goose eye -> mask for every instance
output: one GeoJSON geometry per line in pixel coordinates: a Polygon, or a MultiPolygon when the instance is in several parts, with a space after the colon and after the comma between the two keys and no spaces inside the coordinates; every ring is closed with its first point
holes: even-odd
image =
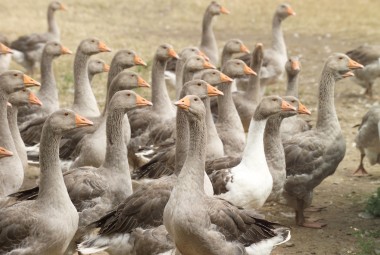
{"type": "Polygon", "coordinates": [[[134,78],[136,76],[133,74],[130,76],[134,78]]]}
{"type": "Polygon", "coordinates": [[[236,65],[240,65],[240,63],[236,63],[236,65]]]}
{"type": "Polygon", "coordinates": [[[198,101],[197,97],[196,99],[195,97],[194,101],[198,101]]]}
{"type": "Polygon", "coordinates": [[[101,62],[99,61],[96,63],[101,64],[101,62]]]}
{"type": "Polygon", "coordinates": [[[92,43],[95,43],[95,40],[91,40],[92,43]]]}
{"type": "Polygon", "coordinates": [[[165,46],[163,46],[163,49],[167,49],[167,47],[165,46]]]}
{"type": "Polygon", "coordinates": [[[276,99],[272,99],[273,102],[276,102],[278,100],[276,99]]]}
{"type": "Polygon", "coordinates": [[[342,55],[340,58],[339,56],[339,60],[342,60],[343,59],[342,55]]]}
{"type": "Polygon", "coordinates": [[[195,52],[195,49],[191,49],[192,52],[195,52]]]}
{"type": "Polygon", "coordinates": [[[129,94],[128,92],[127,96],[131,96],[130,92],[129,94]]]}
{"type": "Polygon", "coordinates": [[[131,55],[131,52],[128,52],[128,55],[131,55]]]}
{"type": "Polygon", "coordinates": [[[14,74],[14,77],[17,77],[18,75],[19,74],[14,74]]]}
{"type": "Polygon", "coordinates": [[[26,89],[21,90],[24,92],[26,92],[26,89]]]}
{"type": "Polygon", "coordinates": [[[58,46],[58,44],[56,43],[53,45],[58,46]]]}
{"type": "Polygon", "coordinates": [[[196,84],[199,86],[201,86],[201,83],[196,84]]]}
{"type": "Polygon", "coordinates": [[[66,113],[63,114],[66,116],[68,116],[70,114],[66,112],[66,113]]]}

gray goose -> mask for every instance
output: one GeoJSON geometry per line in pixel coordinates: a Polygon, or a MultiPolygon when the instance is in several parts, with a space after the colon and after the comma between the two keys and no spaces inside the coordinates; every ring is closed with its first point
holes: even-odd
{"type": "MultiPolygon", "coordinates": [[[[296,14],[293,10],[290,5],[286,4],[280,4],[276,9],[273,17],[272,28],[272,44],[271,48],[264,50],[263,66],[261,70],[261,84],[262,86],[274,84],[283,76],[285,64],[288,59],[287,54],[286,46],[281,26],[282,21],[283,21],[288,17],[296,14]]],[[[248,54],[241,57],[240,59],[244,60],[249,66],[250,56],[248,54]]],[[[239,84],[239,88],[241,86],[245,86],[239,84]]]]}
{"type": "Polygon", "coordinates": [[[378,164],[380,163],[380,147],[379,136],[380,125],[379,127],[380,119],[380,106],[374,106],[364,115],[357,134],[355,138],[356,147],[360,152],[360,163],[354,174],[359,176],[368,175],[368,173],[364,167],[363,162],[366,155],[371,165],[378,164]]]}
{"type": "MultiPolygon", "coordinates": [[[[301,65],[298,57],[294,56],[290,57],[285,66],[288,81],[287,85],[286,96],[292,96],[298,98],[298,92],[299,74],[301,70],[301,65]]],[[[281,124],[281,136],[284,141],[295,134],[306,131],[311,129],[311,125],[308,122],[296,115],[288,118],[284,119],[281,124]]]]}
{"type": "Polygon", "coordinates": [[[230,12],[224,7],[219,4],[215,1],[212,1],[207,8],[204,14],[202,24],[202,34],[201,39],[200,50],[206,54],[209,58],[212,64],[217,65],[219,61],[219,55],[218,48],[213,30],[212,25],[213,17],[222,14],[229,14],[230,12]]]}
{"type": "Polygon", "coordinates": [[[24,170],[27,170],[28,164],[27,154],[24,142],[21,137],[21,135],[18,127],[17,122],[18,109],[23,106],[28,106],[33,105],[42,106],[42,103],[31,90],[27,89],[23,89],[23,90],[15,92],[10,95],[9,100],[11,106],[8,106],[7,113],[9,127],[12,134],[12,137],[15,144],[17,153],[19,157],[22,162],[24,170]]]}
{"type": "Polygon", "coordinates": [[[349,70],[363,68],[363,66],[352,60],[347,56],[336,52],[327,59],[323,69],[319,86],[319,92],[318,115],[315,129],[296,134],[289,139],[283,142],[285,152],[287,177],[284,187],[284,196],[289,204],[296,210],[296,223],[301,226],[313,228],[320,228],[327,224],[323,223],[306,221],[304,215],[304,209],[310,205],[312,201],[313,189],[321,183],[324,179],[333,174],[344,157],[346,149],[345,140],[342,133],[335,109],[334,100],[334,88],[336,82],[346,77],[355,75],[349,70]]]}
{"type": "MultiPolygon", "coordinates": [[[[156,180],[142,181],[137,190],[116,208],[91,225],[91,227],[101,227],[99,235],[84,242],[79,247],[79,251],[83,253],[104,250],[111,254],[125,254],[131,247],[135,243],[129,237],[133,238],[135,229],[140,227],[144,229],[151,227],[156,227],[162,224],[162,217],[165,206],[169,198],[172,189],[177,179],[177,176],[186,158],[187,153],[182,153],[187,150],[189,138],[189,133],[186,124],[187,120],[182,111],[177,110],[177,116],[176,120],[177,124],[177,137],[175,173],[170,176],[165,176],[156,180]]],[[[208,94],[215,95],[221,91],[219,91],[203,81],[191,81],[186,84],[181,95],[190,94],[195,94],[205,98],[208,94]]],[[[209,181],[207,175],[204,180],[209,181]]],[[[208,187],[209,184],[204,187],[208,187]]]]}
{"type": "Polygon", "coordinates": [[[43,255],[60,254],[64,254],[78,227],[78,214],[69,196],[64,183],[60,167],[60,163],[58,151],[60,138],[63,132],[76,127],[91,125],[93,123],[69,110],[62,109],[51,114],[44,124],[43,133],[41,141],[41,152],[40,163],[41,167],[40,180],[40,188],[38,198],[33,201],[24,201],[4,207],[0,209],[0,236],[5,237],[0,239],[0,254],[39,254],[43,255]]]}
{"type": "Polygon", "coordinates": [[[14,51],[13,57],[16,62],[24,67],[29,73],[33,74],[35,67],[36,69],[39,62],[40,62],[43,48],[48,41],[60,41],[60,33],[59,28],[56,22],[55,23],[54,15],[57,10],[67,10],[66,6],[61,3],[57,1],[54,1],[49,4],[47,12],[48,28],[48,32],[41,34],[35,34],[25,35],[20,37],[16,40],[12,42],[10,46],[14,51]]]}
{"type": "Polygon", "coordinates": [[[88,75],[90,83],[92,82],[94,76],[101,73],[105,72],[109,72],[110,66],[100,59],[90,59],[89,63],[88,64],[88,75]]]}
{"type": "Polygon", "coordinates": [[[31,86],[40,86],[40,84],[31,78],[19,71],[7,71],[0,74],[0,146],[9,149],[14,153],[14,157],[8,157],[3,159],[0,165],[0,181],[3,185],[0,185],[0,198],[16,191],[21,187],[24,177],[24,170],[16,149],[9,127],[7,117],[7,105],[10,94],[31,86]]]}
{"type": "Polygon", "coordinates": [[[364,88],[365,88],[365,95],[372,97],[373,94],[372,89],[374,82],[380,75],[380,46],[363,45],[347,52],[346,54],[352,59],[364,65],[364,69],[356,70],[354,72],[355,76],[351,78],[355,81],[354,82],[356,83],[364,88]]]}
{"type": "Polygon", "coordinates": [[[175,104],[185,112],[188,122],[190,136],[189,143],[189,152],[180,174],[178,176],[178,180],[173,189],[164,211],[163,220],[164,224],[175,244],[176,251],[183,255],[208,254],[270,254],[273,247],[285,242],[290,239],[290,230],[280,225],[256,218],[252,211],[242,209],[224,200],[205,195],[203,181],[205,162],[206,141],[205,108],[199,97],[195,96],[186,96],[175,104]]]}
{"type": "Polygon", "coordinates": [[[10,64],[11,58],[11,53],[13,53],[11,49],[7,47],[7,44],[1,40],[1,34],[0,36],[0,73],[4,72],[4,71],[8,70],[10,64]]]}

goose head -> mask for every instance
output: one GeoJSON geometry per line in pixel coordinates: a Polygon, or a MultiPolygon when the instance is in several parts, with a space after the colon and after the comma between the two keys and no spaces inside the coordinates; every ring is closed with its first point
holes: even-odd
{"type": "Polygon", "coordinates": [[[209,59],[206,55],[206,54],[202,52],[199,48],[195,47],[186,47],[180,52],[180,56],[181,60],[185,62],[189,57],[194,56],[200,56],[204,58],[208,61],[209,61],[209,59]]]}
{"type": "Polygon", "coordinates": [[[279,5],[276,10],[275,15],[276,16],[281,20],[283,20],[290,16],[292,16],[296,15],[296,14],[289,4],[284,3],[279,5]]]}
{"type": "Polygon", "coordinates": [[[184,84],[183,89],[184,93],[187,95],[195,95],[202,99],[204,99],[208,97],[212,97],[222,95],[224,94],[219,90],[211,85],[205,81],[203,80],[197,79],[188,82],[184,84]]]}
{"type": "Polygon", "coordinates": [[[75,128],[87,126],[92,126],[93,122],[84,117],[77,114],[71,110],[67,109],[60,109],[50,115],[45,122],[44,127],[48,124],[55,134],[59,134],[61,135],[75,128]]]}
{"type": "Polygon", "coordinates": [[[111,49],[103,42],[98,39],[94,38],[89,38],[84,40],[83,40],[78,47],[80,51],[87,55],[92,55],[97,54],[101,52],[111,52],[111,49]]]}
{"type": "Polygon", "coordinates": [[[126,68],[131,67],[136,65],[147,66],[147,65],[143,60],[135,51],[125,49],[127,50],[121,50],[116,53],[112,61],[111,66],[115,63],[120,66],[124,68],[126,68]]]}
{"type": "Polygon", "coordinates": [[[229,14],[230,12],[229,10],[219,4],[215,1],[212,1],[206,10],[209,13],[214,16],[216,15],[225,14],[229,14]]]}
{"type": "Polygon", "coordinates": [[[187,71],[194,72],[199,71],[205,69],[215,69],[216,67],[209,62],[204,58],[200,56],[193,56],[189,58],[188,58],[185,64],[185,65],[184,69],[189,70],[187,71]]]}
{"type": "Polygon", "coordinates": [[[119,91],[113,95],[113,96],[110,102],[110,108],[115,110],[119,109],[124,111],[125,112],[126,112],[131,109],[133,109],[139,107],[152,106],[153,104],[133,91],[129,90],[122,90],[124,91],[119,91]]]}
{"type": "Polygon", "coordinates": [[[42,103],[34,93],[29,89],[26,88],[19,91],[12,93],[9,98],[8,101],[11,105],[19,106],[30,105],[28,104],[42,106],[42,103]]]}
{"type": "Polygon", "coordinates": [[[292,112],[295,114],[297,113],[297,109],[285,100],[278,96],[267,96],[262,99],[260,103],[257,107],[254,114],[254,119],[257,120],[262,120],[266,119],[275,114],[282,112],[292,112]]]}
{"type": "Polygon", "coordinates": [[[225,51],[231,54],[240,53],[250,53],[249,49],[247,48],[241,40],[237,39],[231,39],[226,43],[224,47],[224,51],[225,51]]]}
{"type": "Polygon", "coordinates": [[[194,118],[197,119],[204,119],[206,114],[206,110],[204,105],[202,101],[198,96],[194,95],[188,95],[174,103],[180,109],[186,112],[190,119],[194,118]]]}
{"type": "Polygon", "coordinates": [[[0,147],[0,158],[8,157],[13,156],[13,153],[11,151],[4,149],[6,148],[0,147]]]}
{"type": "Polygon", "coordinates": [[[58,1],[54,1],[52,2],[51,2],[48,8],[53,11],[62,10],[62,11],[66,11],[67,9],[67,7],[63,4],[58,1]]]}
{"type": "Polygon", "coordinates": [[[50,41],[45,45],[44,50],[45,53],[52,56],[57,57],[61,55],[68,54],[72,54],[72,50],[71,52],[69,49],[62,45],[58,42],[50,41]]]}
{"type": "Polygon", "coordinates": [[[229,83],[233,81],[233,79],[232,79],[223,73],[218,70],[214,69],[207,69],[209,70],[204,70],[199,78],[214,86],[223,83],[229,83]]]}
{"type": "Polygon", "coordinates": [[[327,71],[332,74],[336,82],[337,81],[347,77],[354,76],[354,73],[350,71],[352,70],[359,69],[363,69],[363,65],[360,64],[350,58],[346,55],[341,53],[333,53],[327,60],[325,64],[324,70],[327,71]]]}
{"type": "Polygon", "coordinates": [[[3,54],[7,54],[12,53],[12,50],[8,47],[2,43],[0,43],[0,55],[3,54]]]}
{"type": "Polygon", "coordinates": [[[289,103],[292,106],[296,109],[298,110],[296,111],[285,111],[281,112],[282,115],[286,117],[293,116],[297,114],[304,114],[311,115],[311,113],[296,97],[292,96],[285,96],[281,98],[289,103]]]}
{"type": "Polygon", "coordinates": [[[233,59],[228,61],[224,64],[224,65],[222,69],[223,72],[232,78],[236,78],[241,77],[247,75],[257,75],[256,73],[241,60],[237,59],[233,59]]]}
{"type": "Polygon", "coordinates": [[[30,77],[24,74],[20,71],[14,70],[9,70],[11,71],[6,71],[0,74],[0,90],[1,90],[8,94],[24,89],[25,87],[40,86],[40,83],[36,81],[30,77]]]}
{"type": "Polygon", "coordinates": [[[298,56],[293,56],[289,58],[285,65],[285,69],[289,77],[290,76],[294,76],[298,74],[301,70],[301,64],[298,56]]]}
{"type": "Polygon", "coordinates": [[[130,70],[124,70],[118,74],[113,80],[111,84],[111,90],[113,91],[128,90],[140,87],[150,87],[150,85],[140,76],[136,73],[130,70]]]}
{"type": "Polygon", "coordinates": [[[95,75],[104,72],[108,72],[110,68],[111,67],[102,60],[100,59],[91,59],[89,62],[88,67],[88,71],[91,75],[95,75]]]}
{"type": "Polygon", "coordinates": [[[174,50],[173,46],[172,46],[168,44],[162,44],[157,48],[155,56],[156,56],[156,58],[162,61],[166,61],[170,59],[171,58],[179,59],[179,57],[175,50],[174,50]]]}

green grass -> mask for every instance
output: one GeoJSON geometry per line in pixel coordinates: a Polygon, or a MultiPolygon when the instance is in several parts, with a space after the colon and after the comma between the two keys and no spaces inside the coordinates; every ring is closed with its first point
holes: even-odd
{"type": "Polygon", "coordinates": [[[371,214],[377,217],[380,217],[380,186],[377,190],[377,193],[376,193],[369,198],[366,207],[366,211],[371,214]]]}
{"type": "Polygon", "coordinates": [[[374,230],[370,231],[362,230],[355,229],[354,235],[357,239],[359,250],[357,254],[358,255],[375,255],[375,248],[379,249],[380,247],[376,247],[376,239],[380,239],[380,230],[374,230]]]}

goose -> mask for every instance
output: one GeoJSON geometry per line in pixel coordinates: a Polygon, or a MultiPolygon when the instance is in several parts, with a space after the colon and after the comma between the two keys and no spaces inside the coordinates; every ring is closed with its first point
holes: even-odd
{"type": "Polygon", "coordinates": [[[35,34],[25,35],[20,37],[16,40],[12,42],[10,46],[14,50],[13,58],[16,62],[22,66],[31,74],[33,74],[35,69],[40,61],[43,48],[48,41],[60,41],[60,33],[58,25],[55,21],[54,16],[55,12],[59,10],[67,10],[67,7],[58,1],[54,1],[49,4],[47,12],[48,28],[48,32],[41,34],[35,34]]]}
{"type": "Polygon", "coordinates": [[[346,54],[352,59],[364,65],[363,69],[353,71],[356,76],[352,77],[353,81],[365,89],[365,95],[372,97],[373,95],[372,89],[374,82],[380,75],[380,46],[367,45],[363,45],[347,52],[346,54]]]}
{"type": "MultiPolygon", "coordinates": [[[[110,254],[126,254],[131,248],[130,239],[134,230],[139,227],[145,229],[148,227],[157,227],[162,224],[162,217],[165,206],[169,198],[172,189],[177,179],[177,176],[188,154],[183,151],[187,151],[189,136],[186,126],[186,118],[182,111],[177,110],[177,116],[176,120],[177,124],[176,130],[177,138],[175,172],[173,175],[164,177],[154,180],[142,180],[135,192],[116,208],[89,226],[89,228],[98,227],[102,227],[98,235],[90,238],[79,245],[79,251],[86,254],[91,251],[92,253],[98,251],[105,250],[110,254]]],[[[181,95],[191,94],[195,94],[204,98],[208,95],[213,96],[220,94],[220,91],[203,81],[194,80],[185,84],[181,95]]],[[[212,188],[207,176],[205,176],[205,188],[212,196],[212,188]]]]}
{"type": "Polygon", "coordinates": [[[245,53],[249,54],[250,52],[249,50],[244,44],[241,40],[237,39],[229,39],[231,40],[227,41],[223,48],[221,59],[221,66],[223,66],[228,60],[232,59],[233,54],[241,53],[245,53]]]}
{"type": "Polygon", "coordinates": [[[7,116],[7,105],[10,94],[23,89],[26,87],[36,86],[40,86],[40,83],[39,83],[28,76],[19,71],[11,70],[10,71],[6,71],[0,74],[0,139],[0,146],[9,149],[14,153],[13,157],[9,157],[2,159],[0,166],[0,197],[2,197],[17,191],[21,187],[24,177],[24,172],[22,164],[17,152],[8,123],[7,116]]]}
{"type": "Polygon", "coordinates": [[[273,184],[273,180],[267,164],[264,148],[264,132],[269,117],[284,111],[295,111],[296,109],[286,101],[277,96],[272,96],[268,97],[264,97],[256,109],[251,122],[247,138],[247,142],[243,152],[241,162],[236,166],[230,169],[224,169],[213,173],[210,177],[213,184],[215,194],[219,197],[244,208],[250,208],[257,209],[263,206],[271,191],[273,184]]]}
{"type": "MultiPolygon", "coordinates": [[[[301,70],[301,65],[298,57],[294,56],[290,57],[285,66],[288,81],[287,85],[286,96],[292,96],[298,98],[298,86],[299,74],[301,70]]],[[[297,115],[291,117],[283,119],[280,132],[281,134],[282,140],[286,140],[287,138],[292,136],[297,133],[303,132],[311,129],[311,125],[306,121],[297,115]]]]}
{"type": "Polygon", "coordinates": [[[202,26],[202,34],[201,39],[200,50],[206,54],[210,61],[213,65],[217,65],[219,61],[219,55],[218,48],[213,30],[212,25],[213,17],[222,14],[229,14],[230,12],[224,7],[219,4],[215,1],[212,1],[207,7],[203,17],[202,26]]]}
{"type": "Polygon", "coordinates": [[[296,214],[296,225],[312,228],[320,228],[326,225],[325,223],[306,221],[304,215],[304,209],[311,205],[312,199],[313,189],[321,183],[324,179],[333,174],[344,157],[346,149],[345,140],[342,133],[335,109],[334,100],[334,88],[336,82],[346,77],[355,75],[349,70],[363,68],[363,66],[342,53],[333,53],[326,61],[322,73],[319,85],[318,113],[316,127],[308,131],[296,134],[283,142],[285,152],[287,177],[284,187],[284,196],[287,201],[295,210],[296,214]]]}
{"type": "Polygon", "coordinates": [[[1,38],[0,36],[0,73],[4,72],[4,71],[8,70],[10,64],[11,58],[11,54],[13,53],[11,49],[6,46],[6,45],[2,43],[1,38]]]}
{"type": "Polygon", "coordinates": [[[235,105],[237,111],[241,120],[244,130],[244,132],[248,132],[250,123],[255,110],[261,99],[260,77],[263,60],[263,46],[261,43],[257,43],[251,57],[250,68],[258,75],[251,75],[249,78],[248,86],[246,91],[237,91],[233,93],[233,98],[235,105]]]}
{"type": "Polygon", "coordinates": [[[64,132],[70,129],[83,126],[92,125],[91,121],[66,109],[61,109],[50,115],[44,124],[40,147],[41,151],[40,163],[41,167],[40,180],[40,187],[38,198],[33,201],[24,201],[10,205],[0,209],[0,236],[5,237],[0,239],[0,254],[38,254],[45,255],[58,254],[63,255],[74,235],[78,227],[78,220],[79,216],[75,207],[71,201],[66,189],[61,172],[58,150],[59,150],[59,139],[64,132]]]}
{"type": "MultiPolygon", "coordinates": [[[[216,128],[219,136],[223,142],[224,150],[225,155],[232,156],[240,156],[244,148],[245,142],[245,136],[244,129],[242,124],[238,113],[234,104],[232,95],[232,91],[230,83],[222,83],[217,86],[224,94],[223,98],[218,97],[218,118],[216,122],[216,128]]],[[[256,73],[242,61],[237,59],[233,59],[226,62],[221,71],[231,78],[236,78],[241,77],[245,75],[256,75],[256,73]]]]}
{"type": "MultiPolygon", "coordinates": [[[[78,157],[78,153],[80,150],[80,146],[83,137],[87,134],[93,133],[104,118],[105,113],[107,109],[108,101],[109,88],[113,80],[119,73],[125,69],[130,68],[136,65],[142,66],[146,66],[146,64],[140,56],[133,50],[124,49],[118,51],[114,56],[111,62],[110,69],[108,75],[107,83],[106,100],[105,106],[102,115],[91,119],[96,124],[92,127],[85,128],[79,129],[75,129],[63,136],[60,147],[60,158],[66,160],[72,160],[78,157]]],[[[140,85],[144,87],[150,86],[144,80],[140,80],[140,85]]]]}
{"type": "Polygon", "coordinates": [[[306,114],[310,115],[311,113],[296,97],[292,96],[284,96],[283,99],[284,100],[294,107],[298,111],[288,111],[282,112],[275,114],[268,118],[264,133],[264,149],[265,155],[269,170],[272,176],[273,181],[273,185],[272,190],[266,202],[271,201],[281,202],[281,196],[283,191],[283,187],[286,179],[286,167],[284,149],[281,138],[281,133],[280,129],[283,121],[294,116],[298,113],[299,114],[306,114]]]}
{"type": "Polygon", "coordinates": [[[368,175],[368,173],[364,167],[363,162],[365,156],[367,156],[371,165],[375,164],[380,163],[379,156],[380,152],[379,133],[380,111],[380,107],[376,106],[370,108],[368,112],[364,115],[357,134],[355,138],[356,147],[360,152],[360,163],[354,174],[361,176],[368,175]]]}
{"type": "Polygon", "coordinates": [[[39,99],[31,90],[27,89],[22,90],[18,91],[11,94],[8,102],[10,102],[11,106],[8,106],[7,113],[8,123],[12,136],[13,140],[15,144],[17,153],[22,163],[24,171],[28,169],[28,162],[26,150],[25,145],[23,141],[18,127],[17,122],[18,108],[27,105],[33,105],[42,106],[42,102],[39,99]]]}
{"type": "Polygon", "coordinates": [[[2,147],[0,147],[0,159],[2,158],[9,157],[13,156],[13,153],[10,151],[9,151],[2,147]]]}
{"type": "Polygon", "coordinates": [[[234,254],[270,254],[273,247],[283,243],[290,239],[290,230],[283,226],[260,219],[254,217],[252,211],[242,209],[224,200],[205,195],[203,182],[206,154],[206,128],[205,121],[206,109],[198,96],[187,96],[175,103],[185,113],[188,120],[190,138],[189,143],[189,152],[169,199],[164,209],[163,220],[165,227],[175,243],[176,251],[183,255],[234,254]]]}
{"type": "MultiPolygon", "coordinates": [[[[164,145],[158,148],[159,153],[155,156],[147,163],[136,169],[135,169],[133,177],[135,179],[149,178],[156,179],[166,175],[170,175],[174,173],[175,169],[175,141],[162,144],[164,145]],[[161,149],[161,147],[165,147],[167,149],[161,149]]],[[[208,160],[211,160],[222,157],[224,154],[223,144],[217,132],[212,116],[210,106],[210,98],[206,97],[204,100],[207,112],[206,116],[207,130],[207,156],[208,160]]],[[[231,82],[232,79],[216,69],[206,69],[196,74],[194,78],[197,78],[185,86],[190,86],[198,81],[198,79],[205,81],[213,86],[217,85],[223,82],[231,82]]],[[[209,92],[209,97],[218,93],[213,93],[209,92]]],[[[175,133],[173,130],[171,133],[175,133]]]]}
{"type": "MultiPolygon", "coordinates": [[[[282,23],[287,17],[297,15],[293,10],[289,4],[280,4],[276,9],[273,17],[272,28],[272,46],[264,51],[263,67],[261,70],[261,82],[260,80],[262,86],[269,85],[276,83],[283,76],[285,64],[288,59],[287,55],[287,51],[281,26],[282,23]]],[[[250,56],[251,55],[247,54],[241,57],[240,59],[244,60],[249,66],[250,56]]],[[[240,88],[240,86],[247,87],[242,84],[238,84],[240,88]]]]}
{"type": "Polygon", "coordinates": [[[96,74],[99,74],[105,72],[109,72],[110,68],[110,66],[100,59],[90,59],[88,66],[88,75],[90,83],[92,82],[93,78],[96,74]]]}

